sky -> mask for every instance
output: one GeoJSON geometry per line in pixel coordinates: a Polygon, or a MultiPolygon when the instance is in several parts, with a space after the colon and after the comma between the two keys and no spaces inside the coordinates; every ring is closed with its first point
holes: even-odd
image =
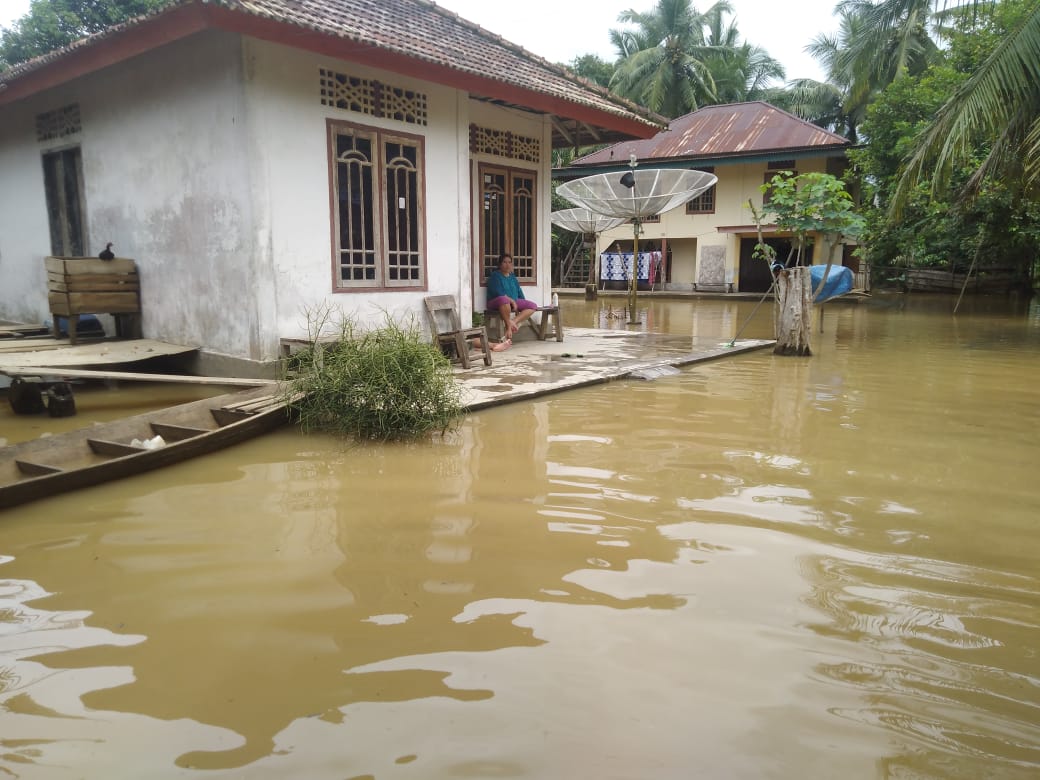
{"type": "MultiPolygon", "coordinates": [[[[593,52],[609,62],[616,56],[609,43],[608,30],[621,26],[616,20],[622,11],[631,8],[641,12],[651,10],[656,0],[523,0],[514,4],[497,0],[437,0],[438,4],[550,61],[568,63],[577,56],[593,52]]],[[[773,0],[730,0],[738,30],[744,41],[761,46],[784,65],[788,79],[803,78],[824,79],[823,71],[803,49],[816,34],[836,32],[838,24],[832,12],[837,0],[798,0],[797,4],[773,0]]],[[[8,27],[28,11],[30,0],[0,0],[0,26],[8,27]]],[[[709,0],[694,0],[694,7],[702,12],[711,6],[709,0]]]]}

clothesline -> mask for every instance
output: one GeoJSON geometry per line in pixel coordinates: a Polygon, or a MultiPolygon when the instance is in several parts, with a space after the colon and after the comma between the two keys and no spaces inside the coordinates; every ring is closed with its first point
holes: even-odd
{"type": "MultiPolygon", "coordinates": [[[[633,254],[629,252],[620,253],[616,252],[601,253],[600,260],[600,279],[604,281],[631,281],[633,254]]],[[[654,250],[639,253],[637,272],[637,281],[646,282],[652,285],[661,276],[662,252],[654,250]]]]}

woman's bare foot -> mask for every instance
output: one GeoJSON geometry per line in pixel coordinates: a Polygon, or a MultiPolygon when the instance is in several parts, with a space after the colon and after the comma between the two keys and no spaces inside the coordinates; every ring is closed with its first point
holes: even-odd
{"type": "Polygon", "coordinates": [[[491,343],[490,346],[491,351],[500,352],[510,348],[512,346],[512,342],[509,338],[501,342],[495,343],[491,343]]]}

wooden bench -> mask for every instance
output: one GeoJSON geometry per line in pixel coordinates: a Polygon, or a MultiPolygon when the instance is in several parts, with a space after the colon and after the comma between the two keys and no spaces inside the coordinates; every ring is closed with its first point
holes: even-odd
{"type": "Polygon", "coordinates": [[[733,282],[697,282],[693,284],[694,291],[715,292],[733,293],[733,282]]]}
{"type": "Polygon", "coordinates": [[[89,257],[52,257],[45,258],[49,306],[52,317],[54,337],[60,337],[59,317],[66,317],[68,321],[68,338],[73,345],[77,340],[77,326],[80,315],[103,313],[116,315],[117,336],[140,339],[140,286],[135,261],[127,258],[116,258],[108,261],[89,257]]]}
{"type": "MultiPolygon", "coordinates": [[[[543,306],[533,311],[541,316],[537,323],[533,315],[524,322],[532,328],[538,340],[544,341],[549,336],[555,336],[556,342],[562,342],[564,338],[559,306],[543,306]]],[[[496,341],[501,341],[503,337],[503,323],[498,310],[487,310],[484,314],[485,325],[491,338],[496,341]]]]}

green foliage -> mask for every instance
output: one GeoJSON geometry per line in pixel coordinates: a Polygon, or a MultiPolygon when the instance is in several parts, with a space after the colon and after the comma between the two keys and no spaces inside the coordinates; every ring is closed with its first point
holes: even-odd
{"type": "Polygon", "coordinates": [[[934,167],[919,170],[920,175],[909,179],[904,175],[906,160],[916,154],[920,161],[921,140],[935,134],[934,119],[946,111],[951,95],[961,94],[980,67],[1006,39],[1028,10],[1037,10],[1033,0],[1006,0],[973,16],[961,15],[948,35],[950,43],[944,60],[933,65],[919,75],[900,78],[887,87],[870,106],[862,128],[870,143],[850,153],[850,158],[859,176],[867,220],[864,254],[877,272],[893,266],[940,267],[964,271],[977,259],[981,267],[1015,267],[1026,275],[1036,260],[1040,225],[1037,221],[1038,202],[1023,190],[1013,164],[1003,175],[978,178],[980,166],[996,146],[996,135],[977,128],[963,137],[961,153],[943,172],[946,186],[935,187],[934,167]],[[960,196],[969,190],[975,193],[971,199],[960,196]]]}
{"type": "MultiPolygon", "coordinates": [[[[736,46],[724,41],[717,45],[712,39],[713,34],[726,36],[722,16],[733,11],[726,0],[717,1],[706,13],[699,13],[689,0],[659,0],[651,10],[643,13],[627,9],[618,20],[631,26],[610,31],[610,37],[619,54],[617,66],[609,87],[619,94],[669,117],[678,117],[703,105],[719,102],[718,91],[712,67],[731,80],[735,77],[733,63],[737,56],[736,46]]],[[[742,53],[745,62],[768,67],[759,55],[765,53],[750,47],[742,53]]],[[[736,72],[743,78],[752,78],[737,67],[736,72]]],[[[737,29],[731,27],[734,41],[737,29]]]]}
{"type": "Polygon", "coordinates": [[[0,70],[66,46],[74,41],[165,5],[169,0],[32,0],[29,12],[0,35],[0,70]]]}
{"type": "Polygon", "coordinates": [[[365,331],[347,317],[333,326],[328,310],[309,316],[309,341],[314,345],[293,355],[286,367],[289,376],[294,377],[287,385],[287,392],[305,430],[318,430],[365,439],[412,439],[437,431],[444,432],[457,422],[462,413],[460,386],[455,382],[449,361],[414,324],[400,325],[387,316],[382,327],[365,331]]]}
{"type": "Polygon", "coordinates": [[[608,87],[615,70],[614,64],[605,61],[595,54],[586,54],[574,58],[567,67],[576,74],[602,87],[608,87]]]}
{"type": "Polygon", "coordinates": [[[958,166],[970,164],[976,169],[970,179],[956,187],[964,198],[972,198],[986,179],[1002,178],[1009,186],[1031,192],[1032,198],[1040,194],[1040,5],[1034,0],[1004,0],[971,19],[970,35],[963,35],[951,45],[964,56],[950,59],[959,66],[972,68],[968,79],[950,96],[917,141],[893,200],[893,208],[899,210],[910,190],[922,179],[931,179],[933,194],[953,188],[958,166]],[[987,40],[993,43],[993,48],[978,67],[971,67],[984,53],[987,40]],[[975,161],[980,141],[986,145],[984,156],[975,161]]]}
{"type": "Polygon", "coordinates": [[[801,263],[810,233],[814,232],[856,238],[861,233],[864,220],[855,210],[855,205],[842,180],[826,173],[808,173],[795,176],[789,171],[782,171],[761,187],[763,193],[769,192],[770,200],[764,207],[764,213],[775,221],[778,228],[794,235],[796,240],[797,264],[801,263]]]}

